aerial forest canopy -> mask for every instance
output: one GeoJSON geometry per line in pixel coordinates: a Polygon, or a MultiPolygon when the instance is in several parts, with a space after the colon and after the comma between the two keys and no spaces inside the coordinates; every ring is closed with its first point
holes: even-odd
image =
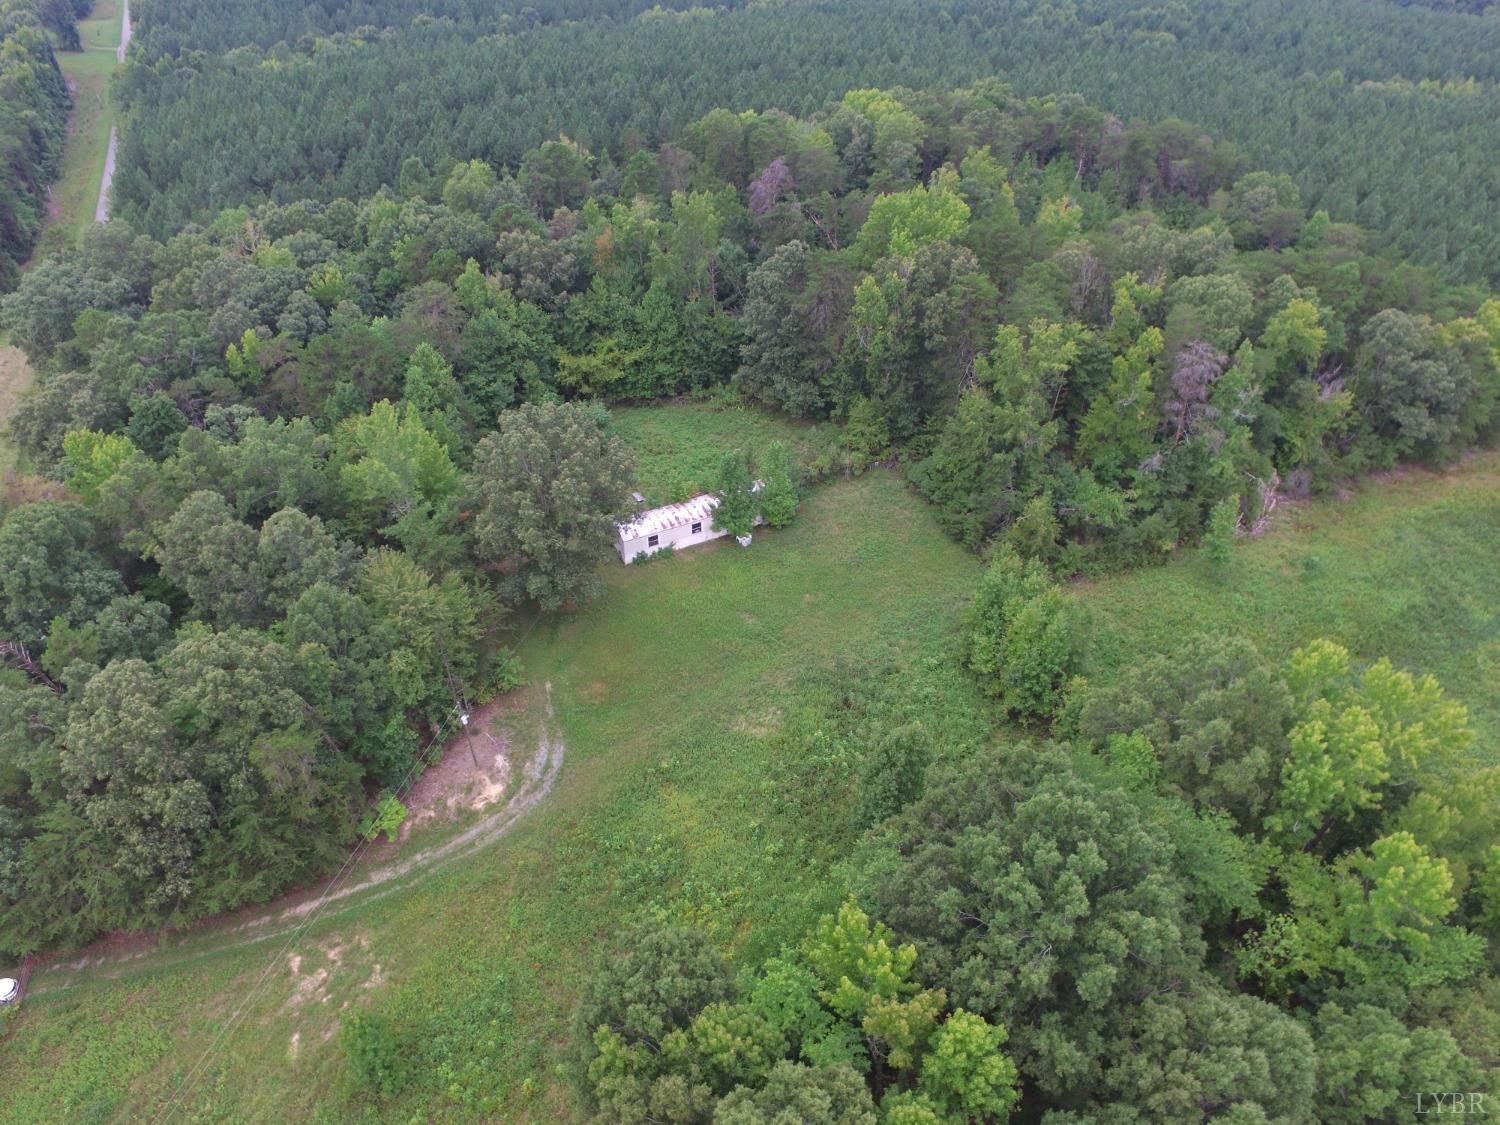
{"type": "MultiPolygon", "coordinates": [[[[857,89],[810,118],[716,110],[618,164],[565,137],[521,153],[516,174],[476,160],[403,161],[395,186],[366,199],[240,206],[160,241],[115,222],[31,270],[0,306],[0,321],[40,372],[10,431],[41,476],[13,480],[0,533],[0,620],[26,671],[4,681],[3,888],[0,947],[22,951],[122,927],[178,922],[266,897],[326,869],[358,822],[361,796],[410,778],[457,701],[511,682],[509,657],[482,641],[506,606],[558,609],[590,595],[633,479],[604,405],[713,390],[833,424],[815,471],[859,467],[896,449],[948,532],[973,547],[995,540],[1065,572],[1114,570],[1256,521],[1274,498],[1406,460],[1442,464],[1495,432],[1500,386],[1500,303],[1370,250],[1368,234],[1307,209],[1291,177],[1244,170],[1238,151],[1185,124],[1126,125],[1075,98],[1023,99],[992,79],[954,92],[857,89]]],[[[1068,668],[1049,657],[1016,680],[1015,636],[1055,634],[1048,598],[1025,576],[991,613],[999,638],[972,658],[1014,714],[1054,710],[1068,668]]]]}
{"type": "MultiPolygon", "coordinates": [[[[318,37],[367,29],[405,28],[414,24],[447,21],[488,31],[526,31],[539,25],[588,20],[625,20],[649,9],[680,10],[694,6],[692,0],[517,0],[362,0],[307,3],[296,0],[249,0],[226,7],[211,0],[140,0],[132,7],[142,25],[136,34],[137,51],[148,60],[189,51],[224,52],[249,45],[267,49],[281,43],[297,45],[318,37]]],[[[714,4],[718,8],[741,7],[743,0],[714,4]]]]}
{"type": "MultiPolygon", "coordinates": [[[[1479,688],[1495,618],[1484,598],[1496,526],[1492,495],[1458,507],[1447,475],[1426,522],[1389,521],[1326,552],[1230,548],[1277,507],[1404,466],[1448,467],[1500,438],[1500,21],[1486,2],[1351,0],[749,0],[704,8],[686,0],[137,0],[137,38],[112,92],[124,114],[111,220],[21,269],[43,220],[70,104],[55,61],[81,9],[64,0],[0,0],[0,334],[31,383],[7,415],[0,497],[0,959],[61,950],[110,932],[182,926],[316,884],[384,830],[410,870],[426,845],[396,840],[412,785],[480,702],[533,682],[540,751],[569,772],[518,835],[361,915],[359,940],[394,943],[411,917],[421,954],[306,1006],[218,1011],[216,990],[245,983],[231,952],[199,978],[212,933],[132,1001],[173,1007],[139,1060],[86,1034],[64,1043],[117,981],[31,999],[4,1040],[68,1077],[23,1105],[174,1111],[198,1029],[223,1048],[186,1113],[353,1119],[564,1117],[709,1125],[1148,1121],[1400,1120],[1416,1091],[1492,1091],[1500,1063],[1500,778],[1479,688]],[[675,561],[671,541],[620,565],[619,523],[712,489],[711,528],[756,542],[675,561]],[[1154,640],[1102,636],[1103,604],[1154,640]],[[1403,669],[1441,649],[1450,683],[1403,669]],[[273,1050],[229,1040],[242,1011],[273,1050]],[[1390,603],[1343,613],[1391,574],[1390,603]],[[1348,561],[1364,551],[1411,557],[1406,569],[1348,561]],[[1117,584],[1161,577],[1154,603],[1117,584]],[[243,1106],[235,1081],[279,1089],[243,1106]],[[307,1082],[265,1082],[279,1064],[307,1082]]],[[[491,815],[512,820],[548,791],[518,789],[491,815]]]]}
{"type": "Polygon", "coordinates": [[[74,19],[88,12],[89,0],[3,0],[0,4],[0,293],[14,287],[19,265],[27,259],[47,217],[48,186],[57,175],[72,101],[53,52],[55,34],[58,45],[79,47],[74,19]]]}
{"type": "Polygon", "coordinates": [[[1500,19],[1453,5],[1406,7],[1379,0],[1318,0],[1141,4],[1126,1],[850,0],[696,7],[634,3],[437,4],[419,16],[410,0],[319,7],[279,0],[230,7],[148,0],[139,7],[139,46],[118,90],[128,116],[116,188],[120,213],[160,239],[189,219],[205,221],[223,207],[262,200],[358,198],[395,183],[405,159],[477,158],[514,169],[525,152],[561,132],[619,166],[641,145],[658,146],[715,106],[809,114],[851,88],[869,87],[947,88],[997,74],[1025,96],[1075,91],[1123,121],[1177,117],[1203,125],[1238,148],[1250,166],[1290,174],[1306,206],[1364,226],[1409,258],[1452,280],[1500,280],[1500,185],[1488,163],[1465,156],[1500,149],[1500,19]]]}

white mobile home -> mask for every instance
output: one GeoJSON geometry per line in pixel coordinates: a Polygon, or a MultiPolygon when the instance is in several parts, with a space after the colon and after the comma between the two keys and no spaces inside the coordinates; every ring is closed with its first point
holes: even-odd
{"type": "MultiPolygon", "coordinates": [[[[686,501],[640,512],[632,521],[617,525],[617,548],[623,561],[628,564],[634,561],[636,556],[667,548],[678,550],[725,536],[729,532],[713,528],[713,515],[720,499],[712,494],[699,494],[686,501]]],[[[757,492],[764,486],[758,479],[752,486],[752,491],[757,492]]],[[[758,525],[764,522],[757,516],[754,522],[758,525]]]]}
{"type": "Polygon", "coordinates": [[[724,536],[727,532],[713,529],[713,513],[719,501],[711,494],[700,494],[684,502],[643,511],[631,522],[618,525],[617,547],[624,563],[631,563],[637,555],[670,547],[676,550],[724,536]]]}

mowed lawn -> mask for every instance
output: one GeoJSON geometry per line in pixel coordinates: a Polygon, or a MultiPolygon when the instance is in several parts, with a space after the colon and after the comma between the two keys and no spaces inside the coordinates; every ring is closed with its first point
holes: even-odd
{"type": "Polygon", "coordinates": [[[1247,636],[1268,656],[1281,660],[1310,639],[1326,636],[1348,646],[1358,662],[1386,657],[1416,673],[1430,672],[1468,708],[1479,736],[1478,749],[1489,761],[1500,761],[1500,456],[1489,452],[1471,456],[1457,472],[1439,474],[1410,469],[1362,483],[1352,496],[1300,505],[1284,513],[1264,538],[1236,543],[1230,563],[1216,569],[1199,553],[1190,553],[1164,566],[1070,589],[1083,613],[1089,674],[1107,677],[1142,654],[1169,651],[1185,637],[1205,633],[1247,636]]]}
{"type": "Polygon", "coordinates": [[[893,473],[875,472],[813,490],[792,528],[758,534],[749,550],[722,541],[646,567],[610,567],[607,596],[575,616],[543,622],[520,649],[536,698],[548,683],[568,755],[557,790],[511,836],[467,865],[434,875],[360,909],[319,923],[257,990],[277,942],[142,963],[119,981],[76,974],[62,992],[44,976],[0,1048],[0,1121],[152,1118],[242,1000],[247,1018],[212,1054],[182,1119],[253,1121],[322,1120],[567,1120],[577,1109],[560,1071],[569,1014],[588,972],[634,921],[663,917],[706,926],[726,949],[756,958],[799,932],[840,898],[821,824],[790,821],[768,798],[779,725],[809,675],[839,660],[922,660],[942,649],[978,574],[979,561],[944,538],[921,501],[893,473]],[[373,1104],[350,1092],[335,1034],[342,1012],[367,1007],[389,1017],[417,1056],[410,1088],[391,1102],[373,1104]]]}

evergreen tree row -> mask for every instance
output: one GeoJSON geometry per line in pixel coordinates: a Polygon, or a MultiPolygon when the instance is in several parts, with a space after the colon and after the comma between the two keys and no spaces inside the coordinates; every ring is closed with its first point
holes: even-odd
{"type": "Polygon", "coordinates": [[[514,169],[526,151],[560,132],[620,164],[642,144],[659,144],[715,106],[811,114],[855,87],[946,87],[1000,74],[1024,95],[1074,90],[1123,118],[1182,116],[1235,143],[1255,166],[1291,173],[1307,205],[1380,233],[1405,255],[1455,280],[1500,278],[1500,186],[1491,163],[1462,156],[1500,148],[1500,21],[1484,16],[1362,0],[1146,5],[1117,1],[945,0],[941,2],[818,0],[811,3],[637,11],[631,4],[589,9],[613,19],[570,20],[571,10],[540,6],[491,18],[454,4],[450,19],[409,21],[400,6],[372,5],[371,28],[349,28],[354,17],[317,19],[306,32],[291,15],[270,13],[237,52],[217,34],[197,33],[192,4],[144,8],[140,33],[147,47],[120,86],[129,114],[117,187],[121,212],[159,237],[239,202],[364,196],[395,182],[404,159],[478,158],[514,169]]]}
{"type": "Polygon", "coordinates": [[[72,100],[53,52],[53,34],[61,45],[79,48],[75,17],[88,13],[88,0],[4,0],[0,5],[0,293],[14,287],[19,265],[28,258],[47,218],[48,188],[58,173],[72,100]]]}

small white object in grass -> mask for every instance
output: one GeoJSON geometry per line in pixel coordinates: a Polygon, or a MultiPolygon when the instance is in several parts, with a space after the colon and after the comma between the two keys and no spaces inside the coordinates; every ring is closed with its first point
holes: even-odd
{"type": "Polygon", "coordinates": [[[20,992],[20,983],[14,978],[0,978],[0,1005],[10,1004],[17,999],[20,992]]]}
{"type": "Polygon", "coordinates": [[[466,726],[469,724],[470,718],[469,713],[462,713],[460,717],[461,725],[466,726]]]}

